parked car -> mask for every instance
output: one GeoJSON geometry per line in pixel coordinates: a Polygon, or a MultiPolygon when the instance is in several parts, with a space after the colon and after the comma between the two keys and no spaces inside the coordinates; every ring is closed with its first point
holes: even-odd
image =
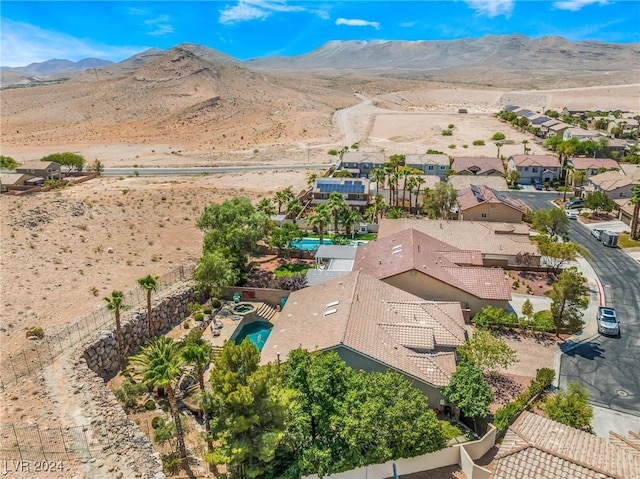
{"type": "Polygon", "coordinates": [[[538,190],[542,190],[543,188],[542,183],[537,179],[533,179],[533,184],[535,189],[538,190]]]}
{"type": "Polygon", "coordinates": [[[601,230],[594,228],[595,229],[591,229],[591,235],[595,237],[599,242],[601,238],[601,236],[602,230],[601,230]]]}
{"type": "Polygon", "coordinates": [[[577,220],[578,217],[576,212],[574,211],[566,211],[566,214],[567,218],[573,220],[577,220]]]}
{"type": "Polygon", "coordinates": [[[583,200],[578,198],[575,198],[566,203],[565,208],[568,209],[582,208],[583,206],[583,200]]]}
{"type": "Polygon", "coordinates": [[[597,316],[598,326],[598,333],[605,335],[617,336],[620,332],[620,327],[616,312],[614,308],[602,306],[598,308],[597,316]]]}

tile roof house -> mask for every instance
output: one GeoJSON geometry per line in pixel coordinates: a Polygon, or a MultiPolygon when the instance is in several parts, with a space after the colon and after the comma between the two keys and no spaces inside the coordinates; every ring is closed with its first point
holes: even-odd
{"type": "Polygon", "coordinates": [[[447,385],[456,367],[455,348],[467,340],[467,332],[460,303],[426,301],[358,271],[337,279],[291,293],[261,352],[261,363],[285,360],[289,352],[299,347],[312,351],[336,351],[354,370],[381,371],[393,370],[401,373],[428,396],[431,407],[439,407],[442,396],[438,388],[447,385]]]}
{"type": "Polygon", "coordinates": [[[508,428],[495,459],[495,467],[491,479],[557,478],[562,479],[627,479],[640,477],[640,435],[632,433],[627,437],[612,433],[609,439],[596,436],[526,411],[508,428]]]}
{"type": "Polygon", "coordinates": [[[24,163],[15,169],[16,173],[27,174],[45,179],[62,179],[61,165],[55,162],[34,161],[30,161],[24,163]]]}
{"type": "Polygon", "coordinates": [[[311,192],[311,204],[315,206],[322,203],[326,203],[331,193],[335,191],[340,193],[350,208],[364,211],[369,204],[370,192],[369,180],[365,178],[352,179],[346,178],[321,178],[316,181],[311,192]]]}
{"type": "Polygon", "coordinates": [[[609,158],[596,158],[576,157],[576,158],[567,158],[567,165],[573,165],[574,171],[582,171],[586,173],[586,178],[594,176],[602,172],[601,170],[620,170],[620,166],[617,161],[609,158]]]}
{"type": "Polygon", "coordinates": [[[462,250],[481,250],[483,266],[505,266],[518,264],[518,255],[525,254],[530,257],[534,265],[539,264],[540,258],[537,247],[531,240],[529,227],[525,224],[478,221],[448,221],[424,219],[390,219],[384,218],[379,222],[378,240],[411,228],[429,235],[462,250]]]}
{"type": "Polygon", "coordinates": [[[460,191],[457,199],[458,205],[459,219],[467,221],[493,221],[511,223],[521,223],[529,209],[525,203],[520,200],[510,197],[488,187],[480,185],[472,185],[468,188],[460,191]]]}
{"type": "Polygon", "coordinates": [[[551,119],[539,125],[540,127],[539,136],[546,138],[550,135],[550,127],[562,123],[561,121],[555,119],[551,119]]]}
{"type": "Polygon", "coordinates": [[[507,309],[511,296],[510,286],[501,268],[484,268],[482,256],[479,250],[463,250],[456,248],[445,242],[413,229],[407,229],[393,235],[375,240],[358,247],[354,265],[354,271],[361,271],[398,288],[427,300],[454,301],[464,303],[473,315],[488,305],[507,309]]]}
{"type": "Polygon", "coordinates": [[[353,269],[353,265],[356,254],[356,247],[352,246],[334,245],[320,245],[316,251],[314,257],[316,268],[307,270],[306,275],[308,286],[313,286],[350,273],[353,269]]]}
{"type": "Polygon", "coordinates": [[[483,185],[499,191],[508,191],[509,189],[506,180],[503,176],[483,176],[461,175],[453,175],[448,178],[447,182],[451,184],[456,191],[460,191],[464,189],[469,188],[472,184],[477,185],[483,185]]]}
{"type": "Polygon", "coordinates": [[[548,136],[562,136],[565,130],[566,130],[573,127],[573,125],[561,122],[556,124],[549,127],[548,128],[548,136]]]}
{"type": "Polygon", "coordinates": [[[448,156],[444,154],[407,154],[405,157],[405,165],[422,171],[424,175],[436,175],[442,180],[446,179],[446,174],[450,166],[450,161],[448,156]]]}
{"type": "Polygon", "coordinates": [[[593,189],[595,191],[602,191],[606,193],[608,197],[612,199],[627,198],[631,197],[631,188],[636,184],[640,184],[640,182],[636,181],[619,171],[609,171],[593,176],[589,180],[589,184],[593,189]]]}
{"type": "Polygon", "coordinates": [[[12,190],[17,190],[24,189],[28,184],[28,180],[34,179],[34,176],[28,174],[20,173],[4,173],[0,175],[0,192],[4,192],[12,190]]]}
{"type": "Polygon", "coordinates": [[[521,154],[512,156],[508,159],[507,170],[510,171],[517,170],[520,175],[518,183],[522,185],[526,185],[533,184],[534,180],[538,180],[542,183],[548,182],[549,183],[559,179],[561,167],[559,159],[557,157],[549,155],[527,155],[521,154]]]}
{"type": "Polygon", "coordinates": [[[592,140],[596,140],[602,135],[596,131],[592,131],[581,128],[574,127],[567,129],[563,132],[563,140],[567,141],[573,138],[576,138],[580,141],[592,140]]]}
{"type": "Polygon", "coordinates": [[[350,171],[355,177],[368,178],[371,171],[374,169],[383,167],[385,162],[385,157],[384,153],[372,152],[374,153],[348,151],[344,153],[338,169],[344,169],[350,171]]]}
{"type": "Polygon", "coordinates": [[[504,167],[501,159],[494,157],[479,156],[477,157],[454,157],[453,163],[451,168],[455,171],[456,175],[498,176],[504,176],[504,167]]]}

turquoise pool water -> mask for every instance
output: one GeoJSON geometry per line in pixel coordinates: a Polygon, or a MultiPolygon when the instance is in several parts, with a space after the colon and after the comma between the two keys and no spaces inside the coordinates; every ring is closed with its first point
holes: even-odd
{"type": "MultiPolygon", "coordinates": [[[[305,250],[315,250],[319,247],[320,243],[319,244],[319,239],[315,238],[304,238],[298,241],[291,241],[291,247],[296,249],[305,250]]],[[[333,244],[332,240],[323,239],[323,245],[329,245],[333,244]]]]}
{"type": "Polygon", "coordinates": [[[244,339],[247,338],[260,350],[262,349],[266,341],[272,330],[273,324],[265,321],[258,321],[249,323],[242,326],[235,340],[235,344],[241,344],[244,339]]]}

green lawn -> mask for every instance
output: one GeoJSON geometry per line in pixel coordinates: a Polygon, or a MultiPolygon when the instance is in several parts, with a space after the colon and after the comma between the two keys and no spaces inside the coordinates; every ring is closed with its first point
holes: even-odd
{"type": "Polygon", "coordinates": [[[291,263],[293,264],[282,265],[278,267],[274,270],[274,274],[276,278],[279,277],[296,274],[297,273],[305,273],[309,269],[314,268],[311,265],[303,263],[291,263]]]}
{"type": "Polygon", "coordinates": [[[640,247],[640,241],[635,241],[631,239],[629,234],[620,234],[618,238],[618,243],[619,247],[623,248],[640,247]]]}

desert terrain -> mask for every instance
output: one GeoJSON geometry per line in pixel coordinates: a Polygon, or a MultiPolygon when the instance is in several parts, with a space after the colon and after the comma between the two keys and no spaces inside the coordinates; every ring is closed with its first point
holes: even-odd
{"type": "MultiPolygon", "coordinates": [[[[290,185],[297,192],[306,186],[309,169],[288,169],[286,165],[329,165],[337,159],[326,152],[359,142],[360,150],[393,153],[422,153],[433,148],[451,155],[497,155],[496,145],[489,139],[498,130],[508,136],[501,154],[522,153],[522,140],[528,139],[533,153],[544,153],[542,145],[492,116],[505,104],[514,103],[540,111],[547,108],[577,107],[639,110],[639,84],[578,87],[548,90],[523,90],[448,83],[347,75],[342,82],[339,76],[256,72],[231,64],[212,65],[181,49],[157,58],[125,77],[1,91],[1,153],[21,162],[38,159],[52,152],[71,151],[84,155],[88,162],[98,159],[108,167],[283,165],[279,170],[177,177],[102,177],[64,189],[26,196],[1,196],[0,203],[2,226],[0,233],[0,361],[33,346],[25,337],[26,328],[40,325],[47,335],[101,306],[110,291],[135,289],[137,279],[149,274],[162,275],[183,264],[196,262],[201,252],[201,233],[194,224],[205,206],[241,194],[256,201],[290,185]],[[455,125],[453,136],[443,137],[440,132],[451,124],[455,125]],[[473,146],[473,140],[485,140],[485,145],[473,146]],[[467,108],[469,114],[457,114],[458,108],[467,108]]],[[[47,383],[52,389],[45,394],[37,381],[26,380],[1,391],[0,414],[3,423],[83,424],[83,415],[68,415],[65,408],[75,399],[54,384],[64,382],[64,370],[54,365],[47,383]]]]}

